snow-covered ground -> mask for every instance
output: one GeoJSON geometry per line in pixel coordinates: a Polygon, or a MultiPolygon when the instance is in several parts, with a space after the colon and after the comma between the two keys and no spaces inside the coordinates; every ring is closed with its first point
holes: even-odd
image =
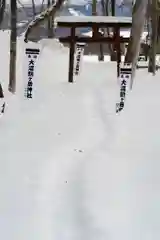
{"type": "Polygon", "coordinates": [[[34,79],[35,95],[33,99],[27,101],[23,96],[23,83],[25,78],[23,70],[24,50],[24,44],[20,38],[18,42],[17,77],[17,95],[11,96],[7,91],[8,80],[9,44],[9,32],[0,32],[0,47],[2,64],[0,71],[1,80],[4,87],[7,104],[6,112],[0,120],[0,232],[0,239],[7,240],[120,240],[159,240],[160,236],[159,220],[160,212],[160,176],[159,172],[160,164],[160,114],[159,71],[155,77],[148,74],[146,70],[138,70],[132,91],[128,94],[124,111],[119,115],[115,115],[115,105],[117,98],[118,86],[116,76],[116,65],[112,63],[83,61],[80,75],[72,85],[67,82],[68,58],[68,50],[62,47],[56,42],[42,40],[40,44],[42,49],[37,65],[34,79]]]}

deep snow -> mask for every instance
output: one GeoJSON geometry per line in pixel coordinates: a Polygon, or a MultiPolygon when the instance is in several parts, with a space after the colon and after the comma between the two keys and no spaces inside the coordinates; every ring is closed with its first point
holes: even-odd
{"type": "Polygon", "coordinates": [[[159,173],[160,145],[160,114],[159,73],[154,77],[145,70],[138,70],[134,83],[132,91],[128,94],[124,110],[121,114],[115,115],[115,105],[119,88],[116,77],[116,64],[108,62],[99,63],[83,59],[81,73],[74,84],[69,84],[67,80],[68,60],[68,49],[64,48],[54,41],[44,40],[40,42],[42,50],[37,64],[34,81],[35,91],[35,97],[31,101],[23,98],[23,83],[25,78],[23,70],[24,54],[24,44],[21,37],[18,41],[17,79],[17,93],[13,96],[7,92],[8,79],[9,45],[9,32],[0,32],[0,48],[3,65],[0,70],[1,81],[5,89],[5,96],[7,103],[6,113],[0,120],[0,178],[0,239],[7,240],[99,240],[159,240],[160,236],[159,220],[160,212],[160,177],[159,173]]]}

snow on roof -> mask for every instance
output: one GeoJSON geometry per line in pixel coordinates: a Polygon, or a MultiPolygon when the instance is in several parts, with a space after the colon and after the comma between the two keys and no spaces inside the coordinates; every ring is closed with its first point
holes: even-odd
{"type": "Polygon", "coordinates": [[[128,24],[128,25],[132,23],[132,18],[130,17],[120,17],[104,16],[61,16],[56,18],[56,21],[60,23],[63,22],[69,23],[72,22],[78,22],[76,23],[80,22],[89,23],[95,22],[100,23],[98,22],[111,23],[124,23],[128,24]]]}

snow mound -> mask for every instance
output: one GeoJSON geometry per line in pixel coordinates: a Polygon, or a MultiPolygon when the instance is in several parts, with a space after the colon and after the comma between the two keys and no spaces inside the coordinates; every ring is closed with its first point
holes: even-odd
{"type": "Polygon", "coordinates": [[[41,46],[42,44],[42,48],[46,47],[53,51],[61,51],[61,53],[68,53],[68,48],[64,47],[65,46],[61,43],[60,42],[58,39],[44,39],[40,40],[40,42],[41,46]]]}

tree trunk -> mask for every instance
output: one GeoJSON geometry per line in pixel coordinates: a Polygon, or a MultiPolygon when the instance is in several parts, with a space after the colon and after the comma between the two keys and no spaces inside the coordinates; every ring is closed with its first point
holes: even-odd
{"type": "Polygon", "coordinates": [[[111,0],[111,6],[112,16],[115,16],[115,0],[111,0]]]}
{"type": "Polygon", "coordinates": [[[96,16],[97,14],[96,4],[97,0],[92,0],[92,16],[96,16]]]}
{"type": "Polygon", "coordinates": [[[137,60],[139,53],[140,47],[141,35],[144,29],[145,20],[146,16],[146,12],[148,3],[148,0],[136,0],[135,4],[133,8],[132,18],[132,22],[131,35],[130,40],[125,58],[125,62],[135,64],[135,63],[137,60]]]}
{"type": "Polygon", "coordinates": [[[152,3],[150,9],[151,25],[151,43],[150,48],[149,61],[148,72],[152,72],[154,75],[156,71],[156,50],[157,46],[158,26],[158,21],[156,9],[157,7],[157,0],[152,0],[152,3]]]}
{"type": "MultiPolygon", "coordinates": [[[[109,16],[110,14],[109,4],[109,0],[104,1],[106,0],[101,0],[102,10],[104,16],[109,16]]],[[[110,30],[107,26],[107,28],[104,28],[104,35],[106,36],[110,36],[110,30]]],[[[113,52],[112,46],[109,42],[108,44],[108,48],[110,56],[114,53],[113,52]]]]}
{"type": "MultiPolygon", "coordinates": [[[[92,16],[96,16],[97,15],[97,11],[96,6],[97,0],[92,0],[92,16]]],[[[97,29],[94,25],[93,30],[93,34],[97,34],[97,29]]]]}
{"type": "Polygon", "coordinates": [[[44,10],[44,0],[42,0],[41,7],[40,13],[41,12],[44,10]]]}
{"type": "MultiPolygon", "coordinates": [[[[0,3],[0,25],[1,25],[3,20],[5,9],[6,1],[5,0],[1,0],[0,3]]],[[[1,83],[0,84],[0,98],[4,98],[4,95],[1,83]]]]}
{"type": "Polygon", "coordinates": [[[130,39],[125,58],[125,63],[131,63],[132,65],[132,82],[135,74],[136,65],[138,58],[140,50],[141,35],[142,35],[144,28],[144,27],[146,16],[148,1],[149,0],[136,0],[136,1],[133,7],[132,19],[132,23],[131,34],[130,39]]]}
{"type": "Polygon", "coordinates": [[[28,38],[30,33],[39,26],[40,26],[41,23],[46,21],[48,20],[50,16],[52,16],[54,20],[55,13],[60,9],[62,5],[65,1],[66,0],[57,0],[51,7],[46,9],[46,10],[42,12],[38,15],[36,16],[35,20],[31,21],[29,24],[27,29],[25,33],[24,40],[26,42],[28,42],[28,38]]]}
{"type": "Polygon", "coordinates": [[[4,16],[5,8],[6,4],[6,0],[1,0],[0,3],[0,24],[1,26],[4,16]]]}
{"type": "Polygon", "coordinates": [[[12,0],[11,3],[11,18],[10,20],[11,24],[11,28],[10,45],[10,65],[9,80],[9,84],[8,89],[10,92],[15,93],[16,85],[16,53],[17,35],[17,30],[16,26],[17,20],[17,2],[16,0],[12,0]]]}

